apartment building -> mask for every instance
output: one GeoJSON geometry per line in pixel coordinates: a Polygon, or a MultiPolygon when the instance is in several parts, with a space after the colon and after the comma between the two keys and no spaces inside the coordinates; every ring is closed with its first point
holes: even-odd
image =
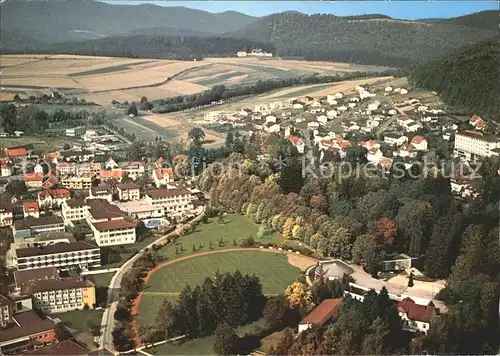
{"type": "Polygon", "coordinates": [[[97,162],[94,162],[90,163],[82,163],[77,165],[77,175],[80,176],[90,176],[100,174],[98,173],[102,170],[101,163],[97,162]]]}
{"type": "Polygon", "coordinates": [[[192,203],[192,196],[190,191],[185,189],[158,189],[146,191],[145,200],[149,201],[153,206],[160,206],[164,207],[166,213],[173,216],[178,216],[182,214],[182,212],[193,209],[194,207],[192,203]]]}
{"type": "Polygon", "coordinates": [[[111,186],[104,184],[103,184],[96,187],[93,187],[89,188],[89,194],[88,199],[104,199],[110,202],[113,200],[113,190],[111,186]]]}
{"type": "Polygon", "coordinates": [[[80,241],[72,243],[61,243],[37,247],[33,247],[21,248],[11,251],[12,255],[12,262],[13,266],[20,270],[41,268],[54,266],[63,269],[70,269],[77,266],[84,270],[93,267],[101,267],[100,254],[100,248],[85,241],[80,241]]]}
{"type": "Polygon", "coordinates": [[[61,207],[62,209],[62,215],[65,220],[73,221],[82,220],[86,219],[88,213],[89,207],[83,199],[71,199],[64,202],[61,207]]]}
{"type": "Polygon", "coordinates": [[[70,176],[62,177],[60,181],[61,184],[64,188],[78,190],[89,189],[92,185],[92,176],[88,175],[84,176],[70,176]]]}
{"type": "Polygon", "coordinates": [[[24,179],[25,185],[29,188],[40,188],[42,187],[43,179],[44,178],[43,174],[37,173],[25,173],[24,175],[24,179]]]}
{"type": "Polygon", "coordinates": [[[136,240],[135,222],[128,220],[126,213],[120,210],[118,206],[114,205],[103,199],[94,199],[87,202],[90,208],[87,217],[87,222],[93,231],[95,240],[98,246],[108,246],[134,243],[136,240]]]}
{"type": "Polygon", "coordinates": [[[483,132],[468,130],[456,133],[454,147],[454,155],[458,157],[464,158],[467,160],[476,160],[480,157],[489,157],[500,154],[500,139],[492,135],[481,133],[483,132]]]}
{"type": "Polygon", "coordinates": [[[122,163],[121,167],[124,172],[125,173],[134,181],[145,173],[145,164],[142,162],[127,162],[123,164],[122,163]]]}
{"type": "Polygon", "coordinates": [[[118,196],[120,201],[139,200],[140,198],[140,189],[139,185],[132,183],[123,183],[121,184],[117,184],[117,188],[118,196]]]}
{"type": "Polygon", "coordinates": [[[30,217],[35,218],[39,218],[40,217],[40,213],[38,203],[35,201],[26,201],[28,202],[23,202],[23,214],[24,218],[28,218],[30,217]]]}
{"type": "Polygon", "coordinates": [[[36,234],[54,232],[60,232],[65,231],[65,227],[63,219],[59,217],[55,216],[44,216],[46,217],[34,218],[28,218],[19,221],[15,221],[14,224],[13,233],[14,237],[28,237],[36,234]]]}
{"type": "Polygon", "coordinates": [[[38,193],[38,205],[41,207],[46,207],[61,206],[64,201],[70,199],[70,194],[69,190],[65,189],[47,189],[38,193]]]}
{"type": "Polygon", "coordinates": [[[42,311],[45,313],[55,313],[64,312],[76,309],[83,309],[86,304],[89,308],[93,308],[96,302],[95,295],[95,285],[85,277],[79,276],[73,276],[64,278],[60,278],[56,267],[48,267],[35,270],[14,271],[15,287],[15,294],[27,296],[32,296],[34,308],[42,311]]]}
{"type": "Polygon", "coordinates": [[[143,200],[135,200],[123,202],[118,202],[114,203],[119,207],[120,210],[124,212],[129,216],[135,219],[140,219],[161,218],[165,217],[165,209],[161,206],[153,206],[149,201],[143,200]]]}
{"type": "Polygon", "coordinates": [[[59,173],[61,176],[76,175],[77,171],[77,166],[75,162],[61,162],[56,164],[56,169],[59,173]]]}

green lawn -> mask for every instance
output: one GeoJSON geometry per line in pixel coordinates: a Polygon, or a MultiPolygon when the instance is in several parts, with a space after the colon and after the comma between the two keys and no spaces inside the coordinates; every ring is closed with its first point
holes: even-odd
{"type": "MultiPolygon", "coordinates": [[[[209,245],[210,241],[212,241],[213,250],[234,247],[234,239],[238,245],[242,238],[255,237],[258,230],[259,226],[245,216],[237,215],[229,215],[224,217],[224,222],[220,224],[217,222],[217,218],[210,219],[207,224],[201,223],[197,226],[195,232],[189,234],[178,239],[174,244],[170,244],[158,251],[160,255],[170,259],[191,254],[210,250],[209,245]],[[220,247],[219,243],[221,237],[225,241],[220,247]],[[193,251],[193,244],[195,245],[196,251],[193,251]],[[176,247],[178,252],[176,255],[176,247]],[[200,249],[200,242],[202,246],[200,249]]],[[[257,244],[273,243],[278,244],[282,239],[274,233],[269,233],[260,240],[256,241],[257,244]]]]}
{"type": "Polygon", "coordinates": [[[158,238],[158,236],[148,236],[141,241],[133,244],[122,245],[118,247],[117,246],[113,247],[113,250],[120,255],[121,261],[107,264],[105,260],[101,259],[102,264],[102,268],[116,268],[121,266],[137,252],[158,238]]]}
{"type": "Polygon", "coordinates": [[[256,251],[233,251],[229,252],[201,256],[183,261],[167,266],[153,274],[144,289],[144,293],[138,311],[137,321],[139,325],[153,323],[160,303],[166,297],[175,302],[176,298],[175,293],[180,293],[184,286],[188,284],[193,286],[201,283],[205,278],[213,276],[218,271],[222,273],[239,270],[244,274],[256,274],[260,279],[263,289],[263,293],[269,295],[275,295],[283,292],[286,287],[294,281],[300,272],[299,269],[289,264],[286,255],[256,251]]]}
{"type": "Polygon", "coordinates": [[[87,322],[91,321],[96,324],[100,325],[102,319],[103,311],[93,310],[77,310],[73,311],[69,311],[65,313],[51,315],[60,319],[69,328],[78,330],[80,332],[88,332],[87,322]]]}

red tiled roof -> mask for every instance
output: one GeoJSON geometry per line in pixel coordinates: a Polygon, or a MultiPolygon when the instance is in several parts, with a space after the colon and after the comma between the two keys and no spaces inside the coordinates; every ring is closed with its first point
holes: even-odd
{"type": "Polygon", "coordinates": [[[399,120],[404,121],[410,120],[409,119],[409,117],[407,116],[403,116],[399,117],[399,120]]]}
{"type": "Polygon", "coordinates": [[[57,168],[62,167],[76,167],[76,163],[72,162],[61,162],[56,165],[57,168]]]}
{"type": "Polygon", "coordinates": [[[12,157],[18,157],[27,156],[28,154],[28,152],[26,148],[19,148],[11,149],[5,148],[4,151],[7,156],[12,157]]]}
{"type": "Polygon", "coordinates": [[[119,179],[123,177],[124,173],[125,172],[120,169],[120,170],[101,170],[100,173],[100,177],[103,178],[112,178],[119,179]]]}
{"type": "Polygon", "coordinates": [[[326,299],[321,303],[299,323],[302,324],[313,324],[319,327],[323,326],[327,321],[336,315],[342,304],[342,298],[337,298],[335,299],[326,299]]]}
{"type": "Polygon", "coordinates": [[[23,208],[24,212],[38,212],[39,210],[38,203],[34,201],[23,202],[23,208]]]}
{"type": "Polygon", "coordinates": [[[300,142],[302,142],[302,138],[301,137],[293,136],[287,136],[286,139],[295,145],[296,145],[300,142]]]}
{"type": "Polygon", "coordinates": [[[475,114],[473,114],[470,120],[471,122],[475,122],[477,120],[481,120],[481,117],[479,115],[475,114]]]}
{"type": "Polygon", "coordinates": [[[43,181],[43,174],[37,173],[25,173],[24,176],[24,181],[43,181]]]}
{"type": "Polygon", "coordinates": [[[173,175],[173,169],[171,168],[163,168],[159,169],[155,169],[155,174],[157,178],[157,179],[162,180],[166,174],[167,175],[169,176],[173,175]]]}
{"type": "Polygon", "coordinates": [[[417,135],[419,136],[415,136],[411,141],[413,143],[419,144],[420,143],[426,140],[425,139],[423,136],[417,135]]]}
{"type": "Polygon", "coordinates": [[[61,189],[53,189],[49,191],[50,195],[54,198],[68,198],[70,197],[70,193],[69,190],[63,188],[61,189]]]}
{"type": "Polygon", "coordinates": [[[407,298],[397,304],[398,312],[406,313],[409,319],[417,321],[425,322],[429,323],[431,320],[436,310],[431,306],[424,306],[416,304],[409,298],[407,298]]]}
{"type": "Polygon", "coordinates": [[[97,230],[102,231],[116,230],[125,229],[135,228],[136,224],[130,221],[124,219],[122,220],[114,220],[96,223],[92,223],[97,230]]]}

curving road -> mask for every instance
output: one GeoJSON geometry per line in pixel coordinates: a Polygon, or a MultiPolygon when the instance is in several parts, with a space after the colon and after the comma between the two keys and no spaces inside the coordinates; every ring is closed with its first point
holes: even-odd
{"type": "MultiPolygon", "coordinates": [[[[114,315],[119,297],[122,277],[132,266],[133,264],[145,250],[160,242],[168,236],[179,232],[184,226],[183,225],[177,227],[174,231],[166,235],[160,237],[142,249],[135,255],[121,266],[112,278],[108,287],[108,291],[106,305],[107,306],[104,312],[101,322],[101,329],[100,348],[106,348],[112,352],[115,350],[111,333],[114,328],[114,315]]],[[[189,224],[197,221],[204,215],[204,209],[200,214],[188,223],[189,224]]]]}

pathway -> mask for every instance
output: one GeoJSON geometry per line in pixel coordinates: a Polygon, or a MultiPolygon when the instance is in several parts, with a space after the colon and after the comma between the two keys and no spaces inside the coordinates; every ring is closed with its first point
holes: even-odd
{"type": "MultiPolygon", "coordinates": [[[[276,249],[264,248],[230,248],[226,249],[209,251],[198,253],[180,257],[175,259],[166,261],[156,266],[152,269],[148,271],[147,275],[143,278],[143,284],[146,285],[153,273],[168,265],[176,263],[182,261],[190,259],[199,257],[205,255],[220,253],[240,251],[258,251],[276,253],[289,255],[296,254],[292,252],[280,251],[276,249]]],[[[136,298],[133,303],[131,310],[131,315],[136,315],[138,311],[138,307],[140,303],[142,296],[145,293],[141,291],[136,298]]],[[[134,318],[132,322],[132,332],[135,338],[133,343],[136,345],[140,345],[140,341],[138,335],[138,331],[136,323],[136,318],[134,318]]],[[[301,255],[302,257],[309,258],[316,263],[317,259],[310,257],[301,255]]]]}

